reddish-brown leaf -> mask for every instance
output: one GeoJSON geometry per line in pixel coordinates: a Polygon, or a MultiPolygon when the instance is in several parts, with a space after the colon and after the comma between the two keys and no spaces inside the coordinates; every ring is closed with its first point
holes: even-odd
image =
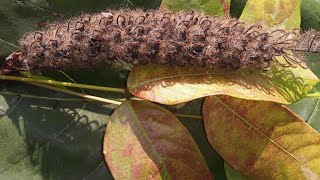
{"type": "Polygon", "coordinates": [[[105,159],[115,179],[212,179],[210,173],[203,157],[194,140],[187,130],[172,113],[154,104],[144,101],[127,101],[120,106],[112,115],[112,119],[108,124],[104,141],[104,151],[105,159]]]}
{"type": "Polygon", "coordinates": [[[300,118],[284,106],[277,103],[269,102],[253,101],[237,99],[229,96],[212,96],[206,98],[203,107],[203,116],[206,131],[209,141],[217,152],[234,168],[253,178],[258,179],[320,179],[320,134],[313,129],[300,118]]]}

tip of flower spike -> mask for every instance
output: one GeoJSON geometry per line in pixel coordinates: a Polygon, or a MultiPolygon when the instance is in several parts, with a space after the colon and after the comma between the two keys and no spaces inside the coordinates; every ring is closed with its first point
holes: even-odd
{"type": "Polygon", "coordinates": [[[19,67],[22,62],[21,56],[22,52],[15,52],[11,54],[5,59],[5,61],[0,69],[0,74],[7,74],[19,71],[18,65],[19,67]]]}

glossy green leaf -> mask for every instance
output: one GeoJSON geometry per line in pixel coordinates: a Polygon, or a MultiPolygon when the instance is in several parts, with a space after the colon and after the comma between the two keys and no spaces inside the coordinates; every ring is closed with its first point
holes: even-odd
{"type": "Polygon", "coordinates": [[[115,179],[175,179],[179,178],[186,179],[211,179],[210,173],[204,159],[192,137],[187,130],[172,113],[154,104],[144,101],[127,101],[120,106],[112,115],[112,119],[108,124],[104,140],[104,153],[107,164],[115,179]]]}
{"type": "Polygon", "coordinates": [[[320,132],[320,99],[318,98],[306,98],[302,100],[289,106],[290,110],[291,109],[298,114],[311,126],[319,132],[320,132]]]}
{"type": "Polygon", "coordinates": [[[247,0],[232,0],[230,6],[230,13],[231,17],[234,17],[238,19],[241,15],[244,8],[246,4],[247,0]]]}
{"type": "Polygon", "coordinates": [[[252,101],[233,98],[229,96],[212,96],[206,98],[203,107],[203,115],[205,127],[209,141],[217,152],[222,156],[229,165],[252,178],[259,179],[320,179],[320,134],[308,125],[305,121],[283,106],[277,103],[270,102],[252,101]]]}
{"type": "Polygon", "coordinates": [[[194,10],[203,11],[208,14],[211,15],[216,15],[220,16],[224,15],[227,16],[229,15],[230,7],[230,0],[162,0],[160,7],[176,11],[183,10],[194,10]]]}

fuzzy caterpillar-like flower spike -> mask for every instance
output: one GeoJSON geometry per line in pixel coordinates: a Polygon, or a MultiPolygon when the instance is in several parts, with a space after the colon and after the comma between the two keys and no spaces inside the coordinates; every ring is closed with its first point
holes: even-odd
{"type": "Polygon", "coordinates": [[[172,12],[165,10],[152,10],[148,11],[136,10],[111,10],[97,14],[75,17],[61,23],[55,23],[48,26],[43,30],[25,34],[20,40],[20,45],[23,50],[12,54],[8,57],[2,67],[2,72],[7,73],[24,70],[31,71],[43,71],[74,68],[88,68],[101,63],[111,64],[115,61],[122,60],[137,65],[149,63],[166,64],[185,66],[213,67],[217,66],[238,68],[251,67],[267,70],[272,62],[277,63],[276,56],[285,56],[286,63],[281,66],[294,66],[302,62],[294,55],[301,52],[320,52],[320,33],[312,30],[300,35],[296,31],[275,30],[268,30],[258,25],[248,25],[236,19],[222,17],[208,16],[198,12],[172,12]],[[293,57],[288,54],[287,50],[293,50],[293,57]]]}

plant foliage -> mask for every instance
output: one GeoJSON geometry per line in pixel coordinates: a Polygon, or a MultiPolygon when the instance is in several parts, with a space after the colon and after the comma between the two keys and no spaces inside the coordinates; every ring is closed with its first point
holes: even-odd
{"type": "MultiPolygon", "coordinates": [[[[308,68],[300,67],[284,67],[273,63],[267,72],[249,69],[204,68],[196,67],[175,67],[151,64],[132,67],[125,63],[126,59],[107,68],[95,67],[83,70],[61,72],[45,72],[37,76],[18,71],[17,76],[28,76],[28,78],[1,75],[2,80],[18,80],[22,82],[1,81],[0,102],[1,111],[0,124],[0,179],[162,179],[245,179],[249,178],[278,179],[320,179],[320,138],[319,131],[320,103],[318,87],[319,65],[319,57],[306,55],[308,68]],[[94,101],[109,102],[116,104],[98,103],[94,101]],[[61,81],[73,82],[72,86],[61,81]]],[[[303,24],[302,28],[317,27],[316,21],[320,10],[319,3],[315,0],[293,0],[276,1],[232,0],[231,4],[246,4],[244,9],[231,5],[229,0],[167,0],[157,1],[104,1],[98,2],[86,0],[77,1],[71,0],[65,1],[51,0],[17,1],[3,0],[0,10],[2,17],[0,21],[0,55],[3,59],[17,49],[17,40],[26,32],[45,27],[53,21],[57,22],[82,13],[98,12],[106,8],[118,9],[123,8],[165,8],[171,11],[202,11],[210,15],[226,16],[230,14],[239,14],[241,20],[249,24],[261,24],[271,30],[281,28],[289,31],[303,24]],[[308,6],[302,2],[311,3],[315,6],[308,6]],[[312,8],[314,13],[305,13],[312,8]],[[300,12],[302,5],[302,23],[300,12]],[[316,19],[311,22],[305,19],[316,19]]],[[[286,62],[286,57],[280,57],[277,61],[286,62]]]]}

